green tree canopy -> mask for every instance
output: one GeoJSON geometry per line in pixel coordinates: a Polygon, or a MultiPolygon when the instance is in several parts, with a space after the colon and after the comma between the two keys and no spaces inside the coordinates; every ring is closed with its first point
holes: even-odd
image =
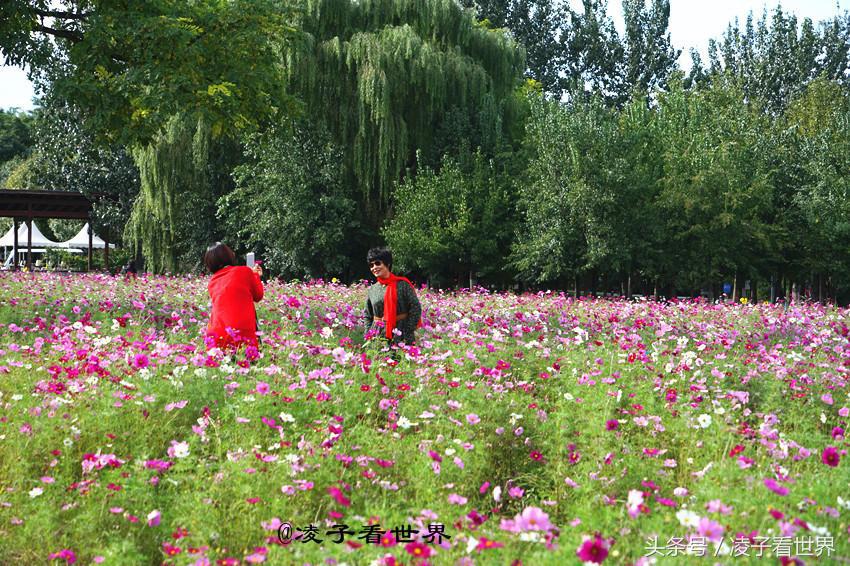
{"type": "Polygon", "coordinates": [[[442,121],[453,108],[475,116],[481,107],[494,103],[498,109],[518,86],[524,65],[522,53],[507,34],[479,25],[471,13],[452,0],[390,0],[359,2],[348,0],[309,0],[299,25],[305,33],[305,41],[289,48],[290,91],[302,97],[313,120],[325,124],[339,146],[344,148],[345,182],[358,187],[364,213],[377,227],[389,205],[391,188],[414,164],[417,149],[428,153],[442,121]]]}
{"type": "Polygon", "coordinates": [[[511,187],[504,185],[510,178],[498,174],[493,161],[486,160],[481,152],[466,156],[462,163],[448,157],[438,172],[426,166],[414,177],[408,177],[395,189],[396,214],[384,228],[383,233],[398,259],[397,263],[404,269],[415,269],[433,276],[473,282],[475,272],[496,279],[504,269],[499,260],[504,250],[509,246],[513,233],[513,201],[511,187]]]}
{"type": "Polygon", "coordinates": [[[303,121],[295,124],[286,124],[251,136],[246,143],[247,161],[235,169],[236,189],[218,200],[218,217],[223,221],[228,240],[247,250],[254,251],[271,273],[291,277],[351,276],[350,258],[355,255],[356,243],[361,239],[354,190],[342,183],[342,153],[332,142],[328,133],[303,121]]]}
{"type": "Polygon", "coordinates": [[[767,110],[776,113],[781,112],[793,98],[802,93],[810,81],[820,76],[847,86],[850,82],[847,71],[850,66],[850,15],[848,11],[821,22],[817,26],[807,17],[801,22],[792,14],[783,11],[780,5],[771,12],[765,10],[757,22],[750,13],[742,30],[737,20],[730,24],[720,40],[709,40],[709,73],[715,75],[725,72],[739,80],[747,98],[758,98],[763,101],[767,110]]]}
{"type": "Polygon", "coordinates": [[[32,115],[12,110],[4,110],[0,109],[0,163],[5,162],[15,157],[24,156],[29,153],[32,143],[32,115]]]}
{"type": "Polygon", "coordinates": [[[292,100],[282,91],[280,46],[295,34],[289,23],[292,15],[288,3],[281,0],[202,0],[191,2],[179,0],[152,0],[141,2],[97,2],[90,0],[8,0],[0,3],[0,52],[9,64],[27,66],[44,82],[51,82],[60,94],[80,108],[93,130],[116,143],[146,143],[153,140],[176,112],[190,113],[208,123],[213,133],[235,131],[272,115],[278,108],[291,106],[292,100]]]}

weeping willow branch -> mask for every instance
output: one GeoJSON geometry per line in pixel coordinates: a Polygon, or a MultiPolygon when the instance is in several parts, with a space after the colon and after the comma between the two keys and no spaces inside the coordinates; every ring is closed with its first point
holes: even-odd
{"type": "Polygon", "coordinates": [[[176,238],[181,212],[180,207],[181,195],[202,191],[206,181],[204,173],[209,154],[210,131],[203,122],[186,117],[173,117],[169,122],[165,132],[152,144],[135,150],[133,155],[140,172],[141,189],[125,231],[125,237],[135,253],[141,252],[145,257],[147,270],[155,273],[176,272],[179,243],[176,238]]]}
{"type": "Polygon", "coordinates": [[[299,94],[331,130],[342,147],[348,147],[346,168],[361,191],[364,202],[380,210],[388,204],[390,188],[415,161],[415,151],[431,146],[436,126],[452,107],[474,115],[495,99],[500,103],[516,87],[524,69],[524,53],[505,32],[480,26],[469,11],[465,11],[453,0],[308,0],[301,24],[306,38],[287,52],[290,88],[299,94]]]}

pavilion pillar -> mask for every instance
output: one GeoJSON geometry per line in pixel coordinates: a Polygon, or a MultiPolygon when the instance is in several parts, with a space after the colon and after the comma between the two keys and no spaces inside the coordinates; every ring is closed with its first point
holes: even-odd
{"type": "Polygon", "coordinates": [[[107,228],[105,232],[104,241],[105,241],[104,252],[104,262],[107,273],[109,273],[109,233],[107,228]]]}
{"type": "Polygon", "coordinates": [[[18,268],[18,255],[19,251],[18,238],[18,230],[19,226],[17,217],[13,217],[13,255],[12,270],[17,272],[18,268]]]}
{"type": "Polygon", "coordinates": [[[92,260],[93,238],[93,233],[92,228],[91,221],[89,221],[88,226],[88,248],[87,267],[87,271],[92,272],[92,260]]]}
{"type": "Polygon", "coordinates": [[[28,211],[29,215],[26,222],[28,227],[27,242],[27,269],[30,273],[32,270],[32,229],[33,221],[32,217],[31,206],[30,206],[28,211]]]}

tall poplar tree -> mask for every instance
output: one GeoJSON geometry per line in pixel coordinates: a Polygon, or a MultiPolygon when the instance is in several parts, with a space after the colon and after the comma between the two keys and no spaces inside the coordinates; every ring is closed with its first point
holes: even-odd
{"type": "Polygon", "coordinates": [[[835,81],[846,87],[850,82],[847,75],[850,68],[850,12],[846,11],[816,25],[808,17],[801,22],[792,14],[786,13],[779,5],[769,14],[766,10],[756,22],[750,13],[742,30],[737,20],[730,24],[720,40],[709,40],[709,73],[715,75],[725,72],[739,81],[747,97],[757,97],[763,101],[767,110],[776,114],[782,112],[793,98],[801,94],[812,80],[820,76],[835,81]]]}

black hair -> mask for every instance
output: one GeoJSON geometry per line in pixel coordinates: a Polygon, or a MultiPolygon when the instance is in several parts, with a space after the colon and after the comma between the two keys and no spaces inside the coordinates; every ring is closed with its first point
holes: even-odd
{"type": "Polygon", "coordinates": [[[367,263],[375,261],[380,261],[389,268],[391,268],[393,260],[391,251],[387,248],[383,247],[376,247],[369,250],[367,254],[367,263]]]}
{"type": "Polygon", "coordinates": [[[236,265],[236,257],[234,252],[226,245],[220,242],[216,243],[208,247],[204,255],[203,260],[204,265],[212,274],[227,266],[232,266],[236,265]]]}

